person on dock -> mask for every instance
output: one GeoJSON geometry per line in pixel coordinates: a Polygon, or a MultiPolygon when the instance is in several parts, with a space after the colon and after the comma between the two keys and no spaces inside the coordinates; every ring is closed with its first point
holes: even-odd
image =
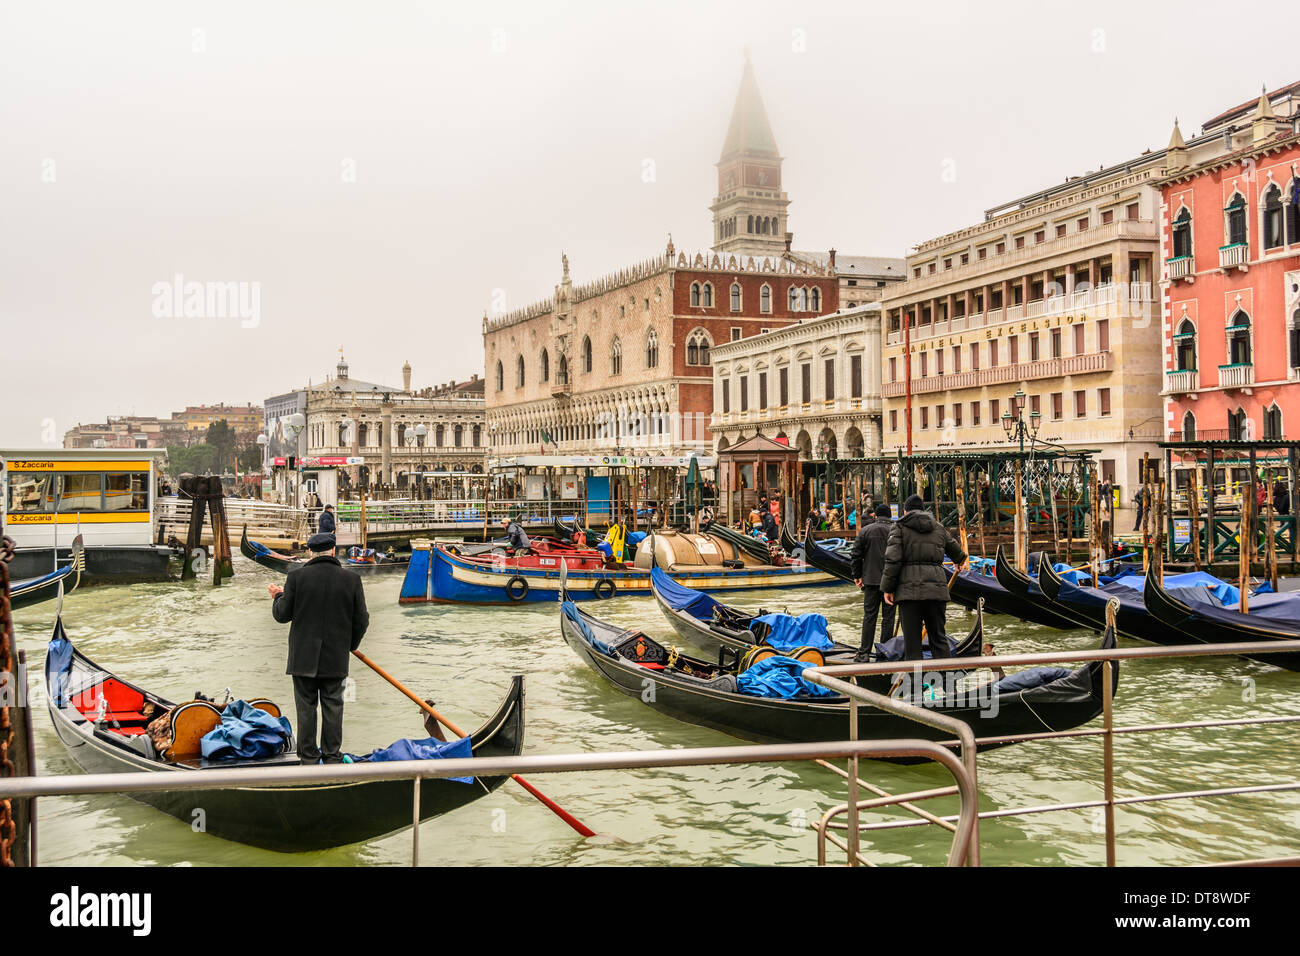
{"type": "Polygon", "coordinates": [[[1282,516],[1289,515],[1290,509],[1290,496],[1288,488],[1285,482],[1279,480],[1274,483],[1272,491],[1273,507],[1275,515],[1282,516]]]}
{"type": "Polygon", "coordinates": [[[530,553],[531,542],[516,517],[502,517],[502,522],[508,541],[508,547],[517,555],[526,555],[530,553]]]}
{"type": "Polygon", "coordinates": [[[332,535],[336,533],[336,520],[332,505],[326,505],[323,511],[320,513],[318,521],[318,533],[332,535]]]}
{"type": "Polygon", "coordinates": [[[335,554],[336,538],[331,534],[317,534],[307,541],[312,557],[304,566],[288,574],[284,586],[267,586],[273,599],[272,614],[277,623],[290,623],[287,672],[293,679],[297,724],[298,755],[304,764],[342,762],[343,695],[352,652],[359,646],[369,624],[361,576],[342,567],[335,554]],[[320,739],[317,743],[317,705],[321,712],[320,739]]]}
{"type": "Polygon", "coordinates": [[[943,560],[946,554],[959,570],[965,565],[967,555],[953,536],[930,514],[924,510],[924,500],[914,493],[904,503],[904,513],[893,526],[888,540],[880,586],[885,603],[896,607],[904,637],[905,660],[922,660],[922,625],[929,637],[932,657],[948,657],[945,619],[949,590],[943,560]]]}
{"type": "Polygon", "coordinates": [[[854,660],[862,662],[869,660],[872,647],[876,639],[876,623],[879,616],[881,624],[881,641],[889,640],[893,635],[896,611],[892,604],[884,603],[881,587],[886,551],[893,526],[890,506],[878,503],[874,511],[874,520],[864,524],[855,539],[851,559],[851,573],[855,583],[863,592],[863,615],[860,646],[854,660]]]}

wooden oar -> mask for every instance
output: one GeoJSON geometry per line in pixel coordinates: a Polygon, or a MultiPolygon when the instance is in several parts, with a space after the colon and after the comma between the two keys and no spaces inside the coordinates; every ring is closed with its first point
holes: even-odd
{"type": "MultiPolygon", "coordinates": [[[[394,677],[358,650],[353,650],[354,655],[420,707],[424,711],[460,737],[468,737],[466,733],[415,694],[394,677]]],[[[573,829],[585,837],[596,836],[595,832],[587,827],[519,775],[515,774],[510,778],[520,785],[573,829]]]]}

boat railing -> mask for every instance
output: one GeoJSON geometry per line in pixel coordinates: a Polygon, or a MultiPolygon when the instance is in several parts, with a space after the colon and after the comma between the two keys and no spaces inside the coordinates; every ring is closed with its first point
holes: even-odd
{"type": "MultiPolygon", "coordinates": [[[[931,727],[957,730],[946,744],[958,742],[965,774],[978,786],[977,747],[1073,738],[1100,737],[1102,744],[1102,793],[1100,799],[1005,808],[979,813],[969,835],[971,844],[965,856],[970,865],[979,865],[978,820],[1065,811],[1100,810],[1103,816],[1106,866],[1116,866],[1117,831],[1115,813],[1117,807],[1195,799],[1300,790],[1300,780],[1235,785],[1170,792],[1116,795],[1114,741],[1119,736],[1300,723],[1300,715],[1274,715],[1124,726],[1114,725],[1113,670],[1119,661],[1287,653],[1298,653],[1300,640],[1273,640],[1259,642],[1081,650],[1005,655],[974,658],[927,660],[918,669],[918,662],[832,665],[804,669],[804,678],[850,697],[850,741],[856,741],[858,707],[877,707],[931,727]],[[975,738],[969,724],[919,705],[873,692],[849,681],[855,676],[960,670],[1102,662],[1102,727],[975,738]]],[[[825,865],[827,841],[846,852],[850,866],[865,862],[860,851],[861,833],[934,825],[958,834],[962,814],[939,816],[914,805],[916,801],[953,795],[953,787],[937,788],[905,794],[892,794],[856,776],[856,761],[851,757],[848,772],[827,763],[823,765],[848,779],[849,800],[828,810],[816,825],[818,864],[825,865]],[[895,804],[919,818],[862,823],[860,814],[895,804]],[[877,794],[874,799],[858,800],[859,787],[877,794]],[[830,831],[848,831],[843,843],[830,831]]],[[[1278,863],[1276,858],[1233,862],[1245,864],[1278,863]]],[[[1300,863],[1300,855],[1286,862],[1300,863]]]]}
{"type": "MultiPolygon", "coordinates": [[[[896,740],[755,745],[617,752],[446,759],[265,768],[247,767],[218,768],[189,773],[133,772],[0,778],[0,799],[180,791],[205,791],[243,787],[305,786],[390,780],[412,780],[412,866],[419,866],[421,780],[465,776],[491,777],[500,775],[611,771],[723,765],[814,761],[833,768],[829,760],[847,758],[854,767],[861,758],[918,758],[939,763],[953,775],[954,785],[943,792],[957,794],[961,804],[947,861],[953,867],[965,863],[978,810],[976,785],[965,764],[948,749],[926,740],[896,740]]],[[[894,801],[918,798],[916,794],[905,794],[894,801]]]]}

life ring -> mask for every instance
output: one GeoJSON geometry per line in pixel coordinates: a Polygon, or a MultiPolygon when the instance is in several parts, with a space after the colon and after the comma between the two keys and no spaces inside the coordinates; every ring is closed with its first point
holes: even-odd
{"type": "Polygon", "coordinates": [[[516,602],[524,600],[528,594],[530,589],[529,583],[524,577],[516,575],[512,577],[506,582],[505,587],[506,594],[511,600],[516,602]]]}
{"type": "Polygon", "coordinates": [[[612,598],[616,592],[616,584],[612,579],[606,578],[601,578],[593,587],[593,592],[597,598],[604,599],[612,598]]]}

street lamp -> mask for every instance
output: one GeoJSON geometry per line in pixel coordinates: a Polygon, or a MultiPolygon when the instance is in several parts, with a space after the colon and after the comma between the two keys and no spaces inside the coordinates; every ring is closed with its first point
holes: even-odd
{"type": "Polygon", "coordinates": [[[286,418],[284,422],[284,430],[293,448],[298,474],[298,479],[295,483],[294,490],[294,506],[298,507],[298,493],[301,482],[301,473],[302,467],[301,456],[297,441],[299,435],[305,427],[306,423],[305,415],[298,413],[294,413],[286,418]]]}
{"type": "Polygon", "coordinates": [[[1031,444],[1036,440],[1041,424],[1041,414],[1036,410],[1030,413],[1027,424],[1023,412],[1028,397],[1022,389],[1018,389],[1008,405],[1015,411],[1014,417],[1010,410],[1003,413],[1000,420],[1009,441],[1019,440],[1020,451],[1023,455],[1025,438],[1029,437],[1031,444]]]}

